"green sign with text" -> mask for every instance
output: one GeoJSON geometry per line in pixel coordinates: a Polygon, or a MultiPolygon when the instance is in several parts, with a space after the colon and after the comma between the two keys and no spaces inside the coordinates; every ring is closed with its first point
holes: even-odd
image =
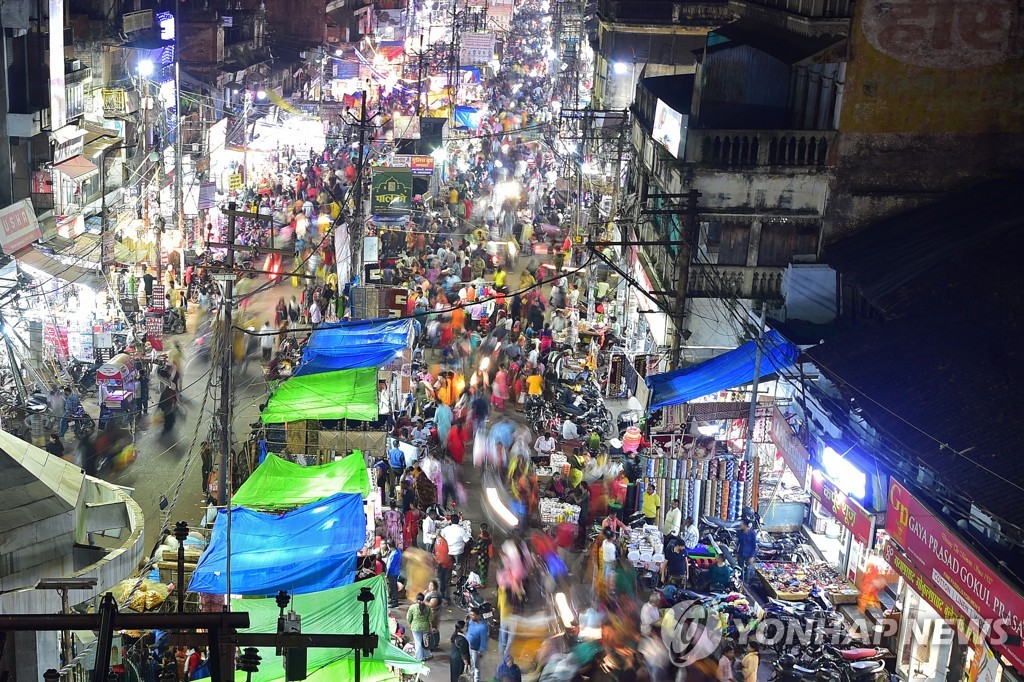
{"type": "Polygon", "coordinates": [[[397,215],[408,214],[411,209],[413,193],[412,168],[375,167],[372,173],[372,201],[371,206],[372,214],[376,216],[397,215]]]}

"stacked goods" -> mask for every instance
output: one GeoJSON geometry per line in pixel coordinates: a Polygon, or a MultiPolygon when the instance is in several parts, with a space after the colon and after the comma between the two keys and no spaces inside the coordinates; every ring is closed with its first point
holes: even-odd
{"type": "Polygon", "coordinates": [[[579,506],[562,502],[553,498],[540,498],[539,503],[542,523],[546,524],[567,523],[578,523],[581,510],[579,506]]]}
{"type": "Polygon", "coordinates": [[[859,593],[851,583],[837,573],[833,566],[825,562],[817,562],[807,564],[758,562],[757,571],[770,596],[777,599],[798,601],[807,598],[812,590],[816,588],[825,592],[834,603],[847,603],[851,597],[855,600],[859,593]]]}

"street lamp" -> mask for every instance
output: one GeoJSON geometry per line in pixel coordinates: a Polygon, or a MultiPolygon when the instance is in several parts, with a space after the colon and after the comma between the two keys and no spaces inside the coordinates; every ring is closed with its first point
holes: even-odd
{"type": "Polygon", "coordinates": [[[137,69],[138,74],[144,78],[149,78],[154,72],[154,65],[152,61],[147,59],[143,59],[138,62],[137,69]]]}
{"type": "Polygon", "coordinates": [[[613,72],[617,75],[625,75],[629,69],[629,65],[623,62],[613,62],[613,72]]]}

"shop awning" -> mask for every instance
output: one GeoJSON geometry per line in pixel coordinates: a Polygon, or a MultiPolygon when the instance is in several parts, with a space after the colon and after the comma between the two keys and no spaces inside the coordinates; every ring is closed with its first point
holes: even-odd
{"type": "Polygon", "coordinates": [[[33,246],[17,254],[17,259],[22,263],[51,277],[57,278],[67,282],[87,286],[96,291],[101,290],[106,286],[106,282],[101,272],[95,269],[78,265],[67,264],[33,246]]]}
{"type": "MultiPolygon", "coordinates": [[[[343,493],[280,515],[235,507],[231,511],[230,554],[231,585],[229,593],[250,596],[275,595],[280,589],[298,594],[318,592],[350,584],[355,577],[356,553],[363,548],[366,538],[366,525],[362,495],[343,493]]],[[[191,592],[227,595],[228,520],[226,509],[221,509],[214,524],[209,546],[199,559],[189,586],[191,592]]]]}
{"type": "Polygon", "coordinates": [[[65,175],[73,180],[82,181],[98,173],[98,167],[83,156],[79,155],[60,163],[54,165],[53,169],[65,175]]]}
{"type": "Polygon", "coordinates": [[[275,389],[261,416],[263,423],[285,423],[304,420],[328,420],[349,419],[370,421],[378,417],[377,368],[366,368],[334,371],[290,378],[275,389]]]}
{"type": "MultiPolygon", "coordinates": [[[[651,392],[649,410],[682,403],[723,390],[750,383],[753,379],[757,350],[757,341],[750,341],[733,350],[699,364],[674,371],[646,377],[645,382],[651,392]]],[[[780,371],[794,365],[800,350],[774,330],[770,330],[762,340],[763,351],[760,368],[760,378],[780,371]]]]}
{"type": "Polygon", "coordinates": [[[294,508],[326,498],[339,493],[359,494],[365,499],[370,493],[370,480],[362,453],[354,453],[338,461],[316,466],[304,466],[296,464],[270,453],[232,497],[234,505],[263,510],[278,510],[294,508]]]}
{"type": "MultiPolygon", "coordinates": [[[[370,632],[378,636],[379,644],[370,656],[361,658],[359,671],[362,682],[380,682],[397,679],[395,673],[388,669],[389,665],[411,674],[428,672],[426,666],[391,644],[387,612],[388,594],[384,575],[375,577],[358,583],[314,594],[296,594],[289,607],[301,615],[304,629],[321,634],[350,634],[363,632],[363,613],[357,597],[362,589],[369,589],[375,598],[368,606],[370,632]]],[[[307,681],[318,682],[354,679],[354,654],[352,649],[310,648],[307,653],[307,681]]],[[[259,633],[277,633],[279,609],[274,598],[238,599],[232,603],[232,610],[248,612],[250,627],[240,632],[259,633]]],[[[286,679],[281,657],[271,648],[259,648],[260,661],[259,672],[250,674],[252,682],[277,682],[286,679]]],[[[245,672],[237,671],[235,680],[243,681],[247,679],[245,672]]]]}

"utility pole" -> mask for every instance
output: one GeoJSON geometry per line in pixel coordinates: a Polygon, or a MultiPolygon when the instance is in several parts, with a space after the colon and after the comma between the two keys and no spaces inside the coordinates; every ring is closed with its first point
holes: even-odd
{"type": "MultiPolygon", "coordinates": [[[[230,465],[231,435],[231,373],[233,349],[232,336],[233,290],[235,255],[234,247],[236,237],[237,205],[233,202],[229,202],[227,211],[229,218],[228,224],[226,266],[228,270],[224,282],[223,293],[222,344],[220,406],[220,442],[219,491],[221,504],[228,508],[230,517],[230,498],[228,469],[230,465]]],[[[228,571],[228,583],[230,586],[230,571],[228,571]]],[[[230,544],[227,556],[230,556],[230,544]]],[[[227,541],[230,543],[230,532],[227,541]]]]}
{"type": "MultiPolygon", "coordinates": [[[[677,246],[675,269],[676,274],[674,326],[671,347],[671,369],[678,369],[681,363],[683,335],[685,320],[686,301],[693,236],[695,229],[698,210],[698,198],[702,195],[699,191],[692,189],[684,195],[684,204],[681,214],[682,227],[681,232],[681,238],[677,246]]],[[[670,212],[680,214],[677,209],[670,212]]],[[[670,232],[666,229],[666,238],[670,232]]]]}
{"type": "Polygon", "coordinates": [[[760,317],[758,321],[754,374],[752,380],[752,394],[749,408],[744,455],[744,460],[747,465],[744,505],[750,506],[752,502],[753,484],[753,440],[756,422],[757,402],[760,373],[763,354],[763,340],[767,309],[767,303],[762,301],[760,317]]]}
{"type": "Polygon", "coordinates": [[[175,174],[174,183],[176,224],[182,238],[179,254],[180,259],[178,276],[179,284],[184,284],[185,252],[188,246],[185,227],[183,191],[182,130],[183,114],[181,109],[180,86],[180,61],[175,60],[175,113],[177,121],[175,129],[175,174]]]}
{"type": "MultiPolygon", "coordinates": [[[[359,127],[359,140],[357,164],[357,176],[354,191],[354,207],[351,224],[349,228],[350,240],[351,278],[361,277],[362,269],[363,204],[364,169],[365,165],[365,153],[364,149],[367,118],[366,99],[368,93],[364,90],[361,96],[359,127]]],[[[339,281],[339,287],[345,285],[339,281]]]]}

